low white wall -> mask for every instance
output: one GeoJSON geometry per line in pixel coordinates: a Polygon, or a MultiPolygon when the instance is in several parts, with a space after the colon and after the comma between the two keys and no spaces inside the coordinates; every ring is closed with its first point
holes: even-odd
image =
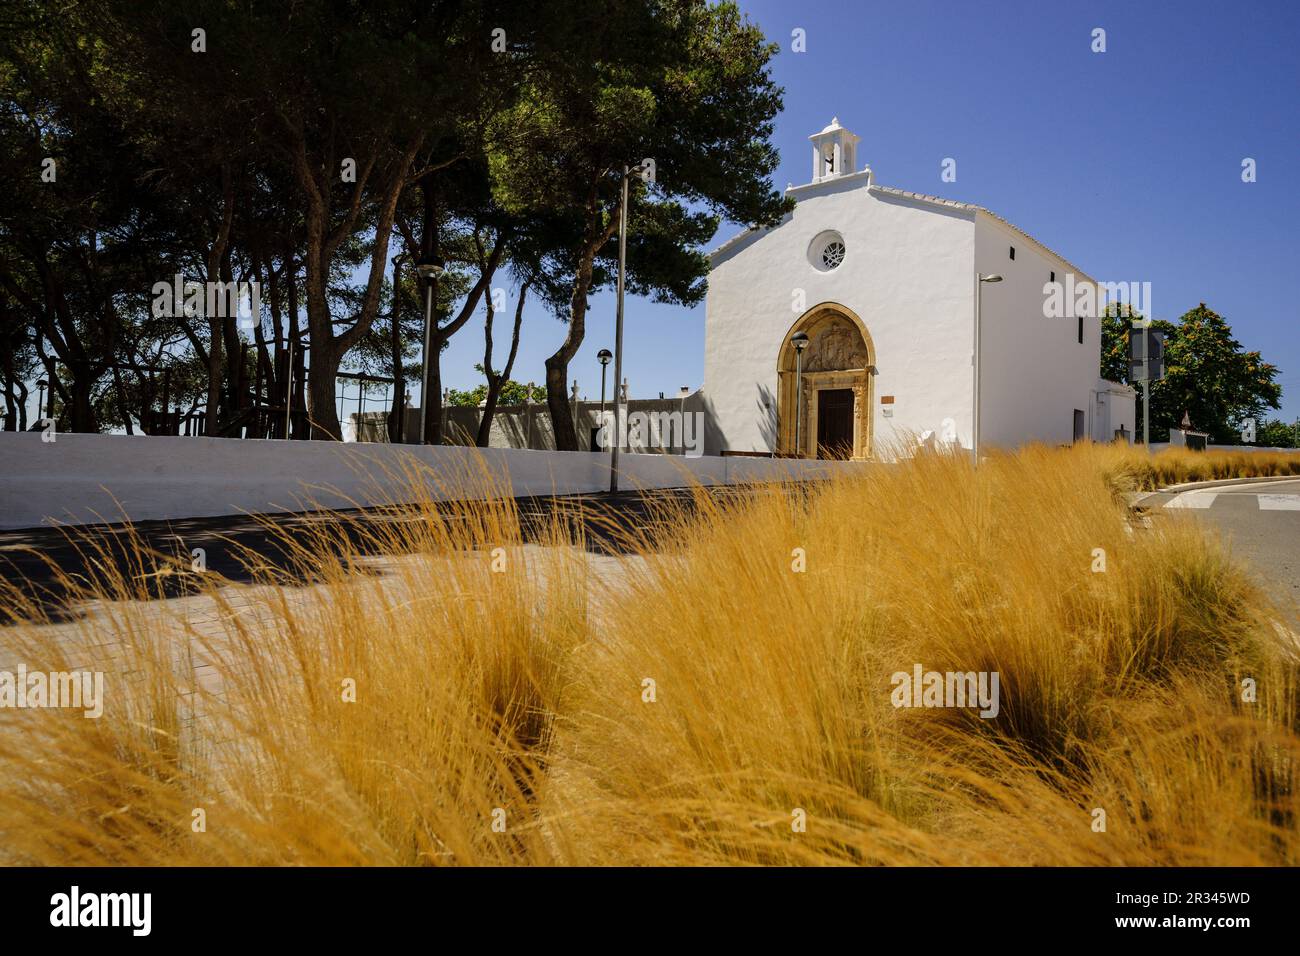
{"type": "MultiPolygon", "coordinates": [[[[1211,451],[1254,453],[1300,453],[1294,448],[1288,448],[1251,445],[1230,445],[1208,444],[1206,450],[1211,451]]],[[[1179,446],[1166,442],[1151,443],[1150,448],[1153,454],[1171,448],[1181,448],[1186,446],[1179,446]]],[[[1141,448],[1140,442],[1135,447],[1141,448]]]]}
{"type": "MultiPolygon", "coordinates": [[[[57,522],[77,524],[370,506],[409,500],[417,488],[437,499],[480,497],[489,492],[516,496],[606,491],[609,483],[608,454],[498,449],[184,437],[58,434],[53,442],[42,442],[40,433],[0,433],[0,529],[19,529],[57,522]]],[[[620,457],[620,488],[645,489],[760,481],[816,479],[871,467],[865,463],[626,454],[620,457]]]]}

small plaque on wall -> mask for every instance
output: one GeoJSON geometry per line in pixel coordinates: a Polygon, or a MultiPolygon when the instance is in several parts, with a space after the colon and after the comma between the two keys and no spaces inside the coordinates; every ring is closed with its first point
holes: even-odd
{"type": "Polygon", "coordinates": [[[891,395],[881,396],[881,405],[892,405],[895,401],[895,397],[891,395]]]}

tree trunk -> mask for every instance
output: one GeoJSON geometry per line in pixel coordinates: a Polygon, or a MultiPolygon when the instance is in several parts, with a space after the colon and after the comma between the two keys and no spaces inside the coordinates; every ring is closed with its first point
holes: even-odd
{"type": "Polygon", "coordinates": [[[36,340],[38,355],[45,369],[48,386],[45,408],[38,408],[38,421],[45,418],[54,419],[56,390],[63,395],[66,403],[67,397],[57,374],[57,366],[52,356],[48,355],[44,349],[42,337],[38,336],[36,340]]]}
{"type": "Polygon", "coordinates": [[[219,411],[221,403],[223,345],[222,347],[223,334],[222,323],[219,318],[209,317],[208,324],[210,334],[206,419],[205,433],[209,436],[216,436],[220,433],[219,411]]]}
{"type": "Polygon", "coordinates": [[[28,426],[27,405],[27,401],[30,394],[26,386],[20,379],[15,382],[18,392],[18,415],[19,413],[18,431],[26,431],[28,426]]]}
{"type": "Polygon", "coordinates": [[[15,389],[15,384],[20,384],[15,373],[12,350],[6,347],[0,360],[3,367],[4,391],[6,411],[4,431],[19,431],[18,404],[15,389]]]}
{"type": "Polygon", "coordinates": [[[288,389],[286,399],[290,407],[290,434],[286,434],[286,439],[306,440],[310,431],[301,424],[305,419],[305,398],[306,360],[299,319],[300,306],[296,273],[296,264],[291,263],[285,275],[288,287],[289,307],[286,318],[287,328],[286,333],[292,341],[292,372],[290,376],[292,387],[288,389]]]}
{"type": "Polygon", "coordinates": [[[489,447],[490,443],[491,427],[501,388],[504,383],[510,380],[518,349],[522,316],[527,293],[530,283],[526,280],[521,287],[514,318],[511,347],[507,362],[500,374],[493,373],[491,364],[492,348],[491,330],[493,313],[490,295],[488,299],[488,315],[485,324],[485,357],[484,368],[487,374],[488,386],[483,414],[476,439],[476,447],[489,447]]]}
{"type": "Polygon", "coordinates": [[[570,316],[567,335],[560,348],[545,360],[547,403],[552,422],[556,451],[578,451],[577,436],[567,394],[568,365],[582,343],[585,333],[585,315],[587,308],[587,294],[590,287],[595,248],[580,261],[571,301],[570,316]]]}
{"type": "Polygon", "coordinates": [[[295,156],[298,179],[308,193],[306,213],[307,255],[306,269],[308,325],[312,344],[311,381],[308,386],[312,401],[312,434],[313,438],[341,440],[341,429],[334,400],[335,378],[344,356],[371,328],[377,314],[396,208],[412,163],[424,140],[418,135],[392,168],[382,190],[382,199],[376,216],[367,285],[355,323],[336,336],[327,296],[329,278],[335,252],[353,232],[359,214],[362,194],[375,162],[369,159],[355,186],[352,204],[340,223],[327,233],[331,212],[329,187],[318,181],[306,154],[305,141],[299,137],[295,156]]]}
{"type": "Polygon", "coordinates": [[[584,340],[588,293],[591,286],[594,260],[601,248],[617,231],[619,218],[613,214],[605,226],[601,226],[602,215],[597,199],[597,184],[593,182],[587,205],[588,227],[588,241],[580,256],[571,296],[568,333],[560,348],[545,361],[548,410],[552,421],[556,450],[577,451],[578,445],[576,429],[567,393],[568,377],[568,366],[584,340]]]}
{"type": "MultiPolygon", "coordinates": [[[[210,338],[208,370],[208,402],[206,418],[206,435],[215,436],[220,434],[220,420],[222,377],[222,350],[223,322],[219,316],[208,316],[210,338]]],[[[223,261],[228,263],[227,248],[229,244],[233,222],[234,184],[229,165],[223,164],[221,170],[223,200],[222,219],[207,255],[205,280],[211,282],[217,279],[223,261]]],[[[204,295],[205,309],[207,296],[204,295]]]]}
{"type": "Polygon", "coordinates": [[[288,398],[284,384],[285,370],[287,366],[287,329],[282,321],[283,311],[274,259],[269,257],[263,268],[267,283],[269,304],[274,340],[268,344],[259,331],[259,348],[268,364],[265,374],[266,404],[270,410],[281,404],[281,412],[267,411],[270,420],[267,424],[266,437],[275,438],[284,424],[285,418],[283,411],[288,408],[288,398]]]}
{"type": "Polygon", "coordinates": [[[4,391],[6,413],[5,417],[4,430],[11,432],[18,430],[18,423],[16,397],[10,379],[6,377],[4,391]]]}
{"type": "Polygon", "coordinates": [[[74,376],[69,386],[70,400],[69,416],[70,431],[81,433],[98,433],[98,425],[93,406],[92,397],[93,377],[84,369],[70,369],[74,376]]]}
{"type": "MultiPolygon", "coordinates": [[[[426,282],[416,284],[425,297],[421,304],[424,320],[428,327],[422,336],[421,373],[421,402],[423,425],[420,443],[441,445],[442,429],[440,355],[445,339],[438,321],[438,280],[436,276],[426,282]],[[424,351],[424,342],[428,342],[428,355],[424,351]]],[[[421,182],[422,216],[420,258],[440,259],[440,227],[435,180],[431,175],[421,182]]]]}
{"type": "Polygon", "coordinates": [[[342,441],[342,432],[336,404],[336,379],[343,355],[333,342],[324,347],[316,343],[318,337],[313,333],[313,344],[307,392],[307,398],[310,426],[310,437],[314,440],[342,441]]]}
{"type": "Polygon", "coordinates": [[[552,423],[556,451],[578,451],[577,437],[572,418],[566,390],[568,363],[582,339],[582,332],[580,328],[571,348],[568,339],[560,351],[548,358],[545,363],[546,373],[547,404],[552,423]]]}
{"type": "MultiPolygon", "coordinates": [[[[508,240],[503,232],[497,235],[492,252],[484,261],[479,278],[469,292],[458,314],[451,321],[435,330],[430,340],[430,354],[426,363],[428,367],[427,388],[421,399],[422,403],[427,403],[424,440],[429,443],[440,444],[443,438],[442,419],[442,391],[440,369],[440,353],[446,342],[462,328],[476,309],[479,299],[487,292],[492,279],[504,256],[508,240]]],[[[436,284],[434,290],[434,302],[438,301],[436,284]]]]}
{"type": "Polygon", "coordinates": [[[298,440],[308,440],[310,436],[310,427],[306,424],[307,420],[306,384],[307,380],[306,348],[302,343],[301,330],[295,318],[293,322],[295,345],[293,359],[294,366],[291,402],[292,410],[290,418],[292,426],[292,438],[298,440]]]}
{"type": "Polygon", "coordinates": [[[404,372],[401,336],[401,321],[399,307],[399,272],[400,266],[395,259],[393,277],[393,297],[390,321],[391,327],[391,355],[394,381],[392,402],[388,419],[389,443],[399,444],[405,442],[405,401],[406,383],[404,372]]]}
{"type": "Polygon", "coordinates": [[[483,368],[487,384],[484,406],[476,434],[475,443],[476,447],[488,447],[489,443],[491,424],[501,379],[493,370],[492,357],[493,348],[492,329],[495,314],[490,294],[485,301],[486,311],[484,329],[484,355],[483,368]]]}
{"type": "Polygon", "coordinates": [[[335,405],[336,375],[342,358],[337,349],[327,297],[328,264],[323,257],[323,223],[318,215],[308,215],[308,264],[305,279],[307,287],[307,321],[312,351],[307,392],[310,427],[310,437],[314,440],[341,440],[341,427],[335,405]]]}
{"type": "Polygon", "coordinates": [[[121,377],[120,370],[115,364],[112,373],[114,387],[119,407],[119,411],[122,417],[126,434],[130,436],[134,436],[134,429],[123,383],[121,377]]]}

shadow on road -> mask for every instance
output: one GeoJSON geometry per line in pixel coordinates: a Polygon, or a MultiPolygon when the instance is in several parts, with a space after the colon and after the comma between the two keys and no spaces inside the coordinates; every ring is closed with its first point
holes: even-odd
{"type": "MultiPolygon", "coordinates": [[[[259,573],[274,569],[287,585],[310,585],[293,553],[296,545],[325,546],[360,573],[380,573],[355,559],[381,554],[376,528],[394,522],[423,520],[421,509],[414,506],[323,512],[209,517],[113,524],[53,527],[0,532],[0,576],[18,592],[17,604],[29,602],[54,621],[69,621],[81,615],[74,605],[108,566],[132,579],[149,577],[154,599],[179,597],[200,592],[204,578],[171,570],[190,567],[194,550],[202,550],[207,571],[233,583],[252,583],[259,573]],[[141,555],[164,555],[141,566],[141,555]],[[329,534],[321,534],[323,524],[329,525],[329,534]]],[[[627,554],[627,542],[660,521],[665,511],[691,511],[699,492],[716,499],[749,493],[733,486],[702,489],[672,489],[579,495],[540,496],[514,499],[524,543],[547,542],[557,521],[567,523],[574,541],[581,541],[589,553],[627,554]]],[[[435,505],[446,521],[465,511],[465,502],[435,505]]],[[[18,623],[12,612],[0,619],[0,626],[18,623]]]]}

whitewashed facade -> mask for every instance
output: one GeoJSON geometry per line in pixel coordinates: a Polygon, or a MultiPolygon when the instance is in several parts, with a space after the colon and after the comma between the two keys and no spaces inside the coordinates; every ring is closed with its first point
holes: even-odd
{"type": "Polygon", "coordinates": [[[701,396],[710,421],[705,453],[801,453],[823,457],[886,459],[915,450],[919,441],[986,450],[1036,441],[1058,446],[1083,437],[1109,442],[1120,427],[1133,434],[1133,390],[1098,378],[1100,319],[1044,317],[1044,285],[1052,280],[1096,287],[1095,281],[1033,238],[981,207],[875,185],[870,169],[855,170],[858,137],[834,122],[813,136],[813,181],[787,190],[798,201],[793,213],[773,229],[747,231],[714,251],[706,310],[705,380],[701,396]],[[798,360],[790,338],[802,330],[810,342],[798,360]],[[977,275],[1002,275],[1001,283],[977,283],[977,275]],[[980,317],[976,317],[977,284],[982,286],[980,317]]]}

